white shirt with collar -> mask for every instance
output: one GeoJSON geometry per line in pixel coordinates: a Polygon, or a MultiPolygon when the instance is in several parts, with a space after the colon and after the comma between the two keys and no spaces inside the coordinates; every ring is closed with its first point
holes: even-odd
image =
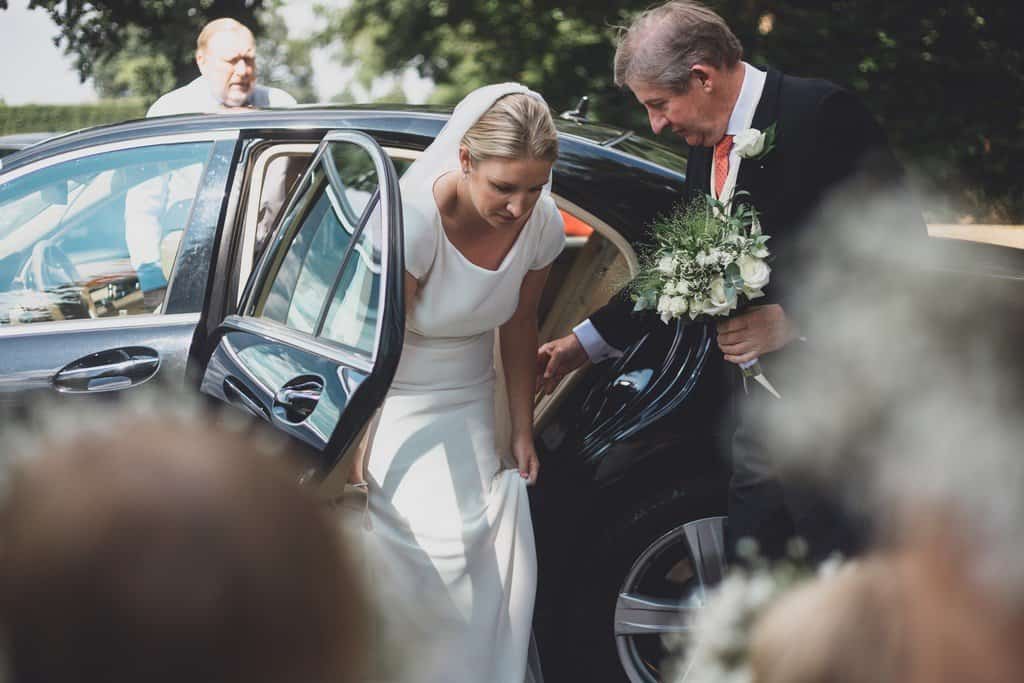
{"type": "MultiPolygon", "coordinates": [[[[740,92],[729,119],[725,135],[735,135],[750,127],[758,104],[762,95],[767,74],[755,68],[746,62],[742,62],[744,69],[744,76],[740,92]]],[[[591,362],[595,363],[622,355],[622,351],[607,343],[590,321],[586,319],[573,328],[573,332],[579,340],[591,362]]],[[[729,173],[723,187],[723,195],[728,196],[734,189],[741,160],[734,146],[729,155],[729,173]]],[[[710,193],[714,193],[713,180],[714,164],[708,181],[710,193]]]]}
{"type": "MultiPolygon", "coordinates": [[[[159,98],[149,109],[146,116],[149,117],[188,113],[210,113],[222,111],[223,103],[217,99],[203,76],[199,76],[187,85],[167,93],[159,98]]],[[[296,99],[281,89],[255,85],[245,105],[259,108],[268,107],[288,107],[296,105],[296,99]]]]}

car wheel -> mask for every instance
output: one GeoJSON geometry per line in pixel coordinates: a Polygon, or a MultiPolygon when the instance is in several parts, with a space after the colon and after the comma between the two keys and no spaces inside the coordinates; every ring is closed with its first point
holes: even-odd
{"type": "Polygon", "coordinates": [[[671,489],[621,514],[596,543],[592,558],[583,568],[589,578],[579,584],[573,600],[572,669],[584,672],[589,680],[611,683],[655,683],[668,679],[664,674],[685,648],[690,614],[703,604],[705,583],[711,579],[700,562],[692,537],[696,531],[707,528],[705,522],[719,507],[679,489],[671,489]]]}

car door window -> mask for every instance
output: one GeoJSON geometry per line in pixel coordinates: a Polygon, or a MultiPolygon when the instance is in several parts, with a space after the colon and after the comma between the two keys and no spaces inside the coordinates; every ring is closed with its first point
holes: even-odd
{"type": "Polygon", "coordinates": [[[284,231],[294,236],[273,277],[268,279],[264,295],[257,295],[256,316],[280,323],[300,332],[325,338],[361,355],[372,356],[378,321],[381,268],[381,208],[378,200],[379,178],[372,158],[361,146],[351,143],[334,143],[326,149],[324,155],[300,188],[293,215],[285,217],[284,231]]]}
{"type": "Polygon", "coordinates": [[[214,142],[206,141],[148,146],[117,150],[76,158],[31,172],[0,184],[0,325],[53,320],[147,314],[158,310],[177,255],[177,247],[194,203],[214,142]]]}
{"type": "Polygon", "coordinates": [[[228,315],[215,327],[209,357],[203,358],[201,392],[258,416],[306,446],[297,450],[315,456],[314,475],[326,475],[349,450],[384,398],[398,364],[404,333],[404,267],[400,195],[395,171],[374,139],[359,131],[329,131],[291,197],[245,290],[237,314],[228,315]]]}

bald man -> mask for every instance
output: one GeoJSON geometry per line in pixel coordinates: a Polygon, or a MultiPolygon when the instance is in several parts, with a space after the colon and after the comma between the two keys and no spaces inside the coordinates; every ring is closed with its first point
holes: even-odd
{"type": "Polygon", "coordinates": [[[296,100],[283,90],[256,85],[257,74],[254,37],[246,26],[231,18],[221,18],[209,22],[202,30],[197,41],[196,60],[201,76],[184,86],[161,96],[148,110],[147,117],[186,113],[214,112],[241,107],[287,107],[296,105],[296,100]]]}

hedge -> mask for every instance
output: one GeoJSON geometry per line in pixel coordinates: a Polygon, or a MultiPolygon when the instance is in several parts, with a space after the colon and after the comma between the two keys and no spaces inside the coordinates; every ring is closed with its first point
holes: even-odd
{"type": "Polygon", "coordinates": [[[145,117],[147,103],[141,99],[125,98],[126,99],[101,101],[93,104],[65,105],[29,105],[11,106],[0,104],[0,135],[33,132],[65,132],[87,127],[145,117]]]}

